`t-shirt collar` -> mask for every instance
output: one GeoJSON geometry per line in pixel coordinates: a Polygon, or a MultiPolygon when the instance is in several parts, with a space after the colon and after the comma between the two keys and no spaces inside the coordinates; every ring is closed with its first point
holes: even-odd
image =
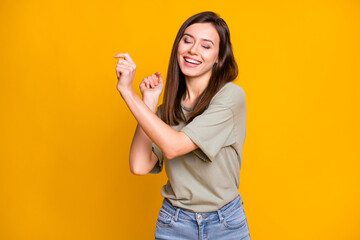
{"type": "Polygon", "coordinates": [[[181,105],[184,110],[188,111],[192,111],[193,109],[193,107],[188,107],[184,105],[183,100],[181,97],[181,105]]]}

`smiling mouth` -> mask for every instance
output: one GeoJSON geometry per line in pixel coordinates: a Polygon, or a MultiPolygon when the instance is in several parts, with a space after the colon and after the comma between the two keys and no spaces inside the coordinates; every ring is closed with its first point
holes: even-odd
{"type": "Polygon", "coordinates": [[[198,61],[185,57],[184,56],[184,60],[188,63],[198,65],[202,64],[200,63],[202,62],[198,61]]]}

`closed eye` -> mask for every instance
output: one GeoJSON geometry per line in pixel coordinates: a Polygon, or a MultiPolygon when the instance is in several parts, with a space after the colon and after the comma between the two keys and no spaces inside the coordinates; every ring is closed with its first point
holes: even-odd
{"type": "MultiPolygon", "coordinates": [[[[184,38],[183,40],[184,42],[184,43],[188,44],[193,42],[189,41],[188,40],[184,38]]],[[[210,49],[210,46],[202,45],[202,47],[206,49],[210,49]]]]}
{"type": "Polygon", "coordinates": [[[185,40],[187,39],[184,39],[184,43],[190,43],[192,42],[185,40]]]}

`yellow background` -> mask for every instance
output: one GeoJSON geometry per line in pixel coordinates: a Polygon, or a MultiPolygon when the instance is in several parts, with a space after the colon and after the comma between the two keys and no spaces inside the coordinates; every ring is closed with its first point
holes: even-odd
{"type": "Polygon", "coordinates": [[[226,20],[230,29],[234,51],[240,72],[236,82],[245,89],[248,110],[247,137],[244,145],[240,187],[252,239],[257,240],[339,239],[360,240],[360,139],[360,83],[360,3],[354,0],[300,1],[165,1],[85,1],[55,0],[50,1],[0,0],[0,222],[0,240],[78,240],[153,239],[157,214],[161,206],[160,189],[166,181],[165,173],[140,177],[132,175],[129,170],[128,153],[136,122],[116,90],[115,54],[128,51],[138,66],[134,87],[139,94],[138,85],[143,78],[157,71],[166,75],[171,48],[177,32],[183,22],[193,14],[207,10],[215,11],[226,20]]]}

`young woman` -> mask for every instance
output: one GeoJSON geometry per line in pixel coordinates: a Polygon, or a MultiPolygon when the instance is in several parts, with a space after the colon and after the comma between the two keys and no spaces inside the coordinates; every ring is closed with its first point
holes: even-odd
{"type": "Polygon", "coordinates": [[[130,170],[137,175],[144,175],[148,173],[159,173],[165,164],[168,181],[161,191],[164,200],[157,219],[155,235],[155,239],[171,239],[246,240],[251,238],[241,196],[238,192],[242,159],[242,150],[246,134],[246,108],[245,93],[241,87],[231,82],[237,77],[238,69],[233,54],[228,26],[223,19],[213,12],[202,12],[191,17],[184,22],[177,35],[173,47],[169,64],[164,95],[163,104],[157,108],[158,100],[163,88],[163,80],[161,74],[157,72],[141,81],[140,87],[143,99],[139,98],[131,86],[137,67],[128,53],[120,53],[114,56],[119,58],[116,69],[118,80],[117,88],[138,123],[130,150],[130,170]]]}

